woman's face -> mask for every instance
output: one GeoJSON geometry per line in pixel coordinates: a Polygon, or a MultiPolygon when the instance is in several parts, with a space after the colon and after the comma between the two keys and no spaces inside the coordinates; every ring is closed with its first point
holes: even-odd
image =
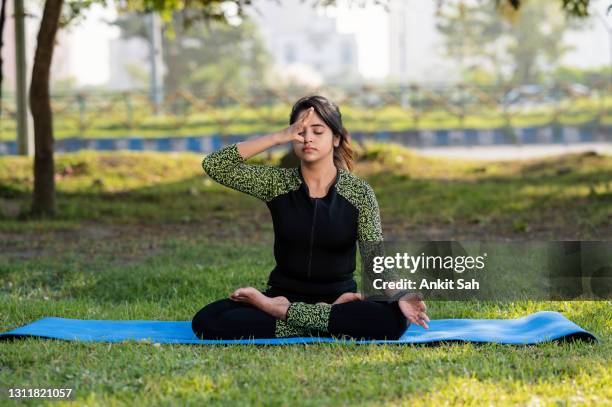
{"type": "MultiPolygon", "coordinates": [[[[333,148],[339,146],[340,141],[340,137],[334,135],[332,131],[314,110],[308,123],[306,123],[305,129],[300,130],[300,134],[304,139],[304,143],[293,141],[293,149],[295,154],[302,160],[308,162],[316,162],[329,156],[333,157],[333,148]]],[[[307,113],[307,110],[302,110],[298,116],[298,121],[303,115],[307,113]]]]}

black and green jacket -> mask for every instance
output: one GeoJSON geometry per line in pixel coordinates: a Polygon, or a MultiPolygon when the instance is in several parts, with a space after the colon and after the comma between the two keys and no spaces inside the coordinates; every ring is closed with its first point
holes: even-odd
{"type": "Polygon", "coordinates": [[[308,296],[334,295],[349,291],[355,292],[357,287],[353,276],[356,266],[356,247],[359,242],[360,252],[368,242],[382,242],[382,234],[379,207],[374,193],[368,182],[339,167],[336,178],[325,197],[312,199],[299,168],[281,168],[247,163],[238,152],[236,144],[231,144],[204,157],[202,164],[204,170],[212,179],[226,186],[258,198],[266,203],[271,213],[275,235],[274,250],[276,265],[269,276],[268,285],[274,288],[308,296]]]}

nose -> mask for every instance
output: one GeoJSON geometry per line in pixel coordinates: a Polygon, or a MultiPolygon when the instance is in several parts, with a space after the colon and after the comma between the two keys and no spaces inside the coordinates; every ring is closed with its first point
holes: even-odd
{"type": "Polygon", "coordinates": [[[304,131],[304,135],[303,135],[305,143],[312,142],[313,138],[313,135],[308,129],[304,131]]]}

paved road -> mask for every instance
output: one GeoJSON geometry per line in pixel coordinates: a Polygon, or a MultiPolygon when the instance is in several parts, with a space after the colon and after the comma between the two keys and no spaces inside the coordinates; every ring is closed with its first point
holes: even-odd
{"type": "Polygon", "coordinates": [[[557,145],[534,145],[512,146],[485,146],[463,147],[437,147],[419,148],[415,149],[418,153],[430,156],[436,156],[448,158],[458,158],[492,160],[509,160],[526,159],[578,152],[595,151],[598,153],[612,156],[612,143],[577,143],[579,144],[557,145]]]}

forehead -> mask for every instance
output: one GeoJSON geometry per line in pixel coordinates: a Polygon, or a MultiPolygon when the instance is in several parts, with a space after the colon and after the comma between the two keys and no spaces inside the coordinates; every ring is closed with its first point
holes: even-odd
{"type": "MultiPolygon", "coordinates": [[[[315,109],[314,114],[314,115],[310,120],[310,125],[308,126],[313,127],[326,128],[328,127],[325,123],[319,116],[315,109]]],[[[299,119],[303,117],[303,115],[307,113],[307,110],[304,110],[299,113],[298,118],[299,119]]]]}

